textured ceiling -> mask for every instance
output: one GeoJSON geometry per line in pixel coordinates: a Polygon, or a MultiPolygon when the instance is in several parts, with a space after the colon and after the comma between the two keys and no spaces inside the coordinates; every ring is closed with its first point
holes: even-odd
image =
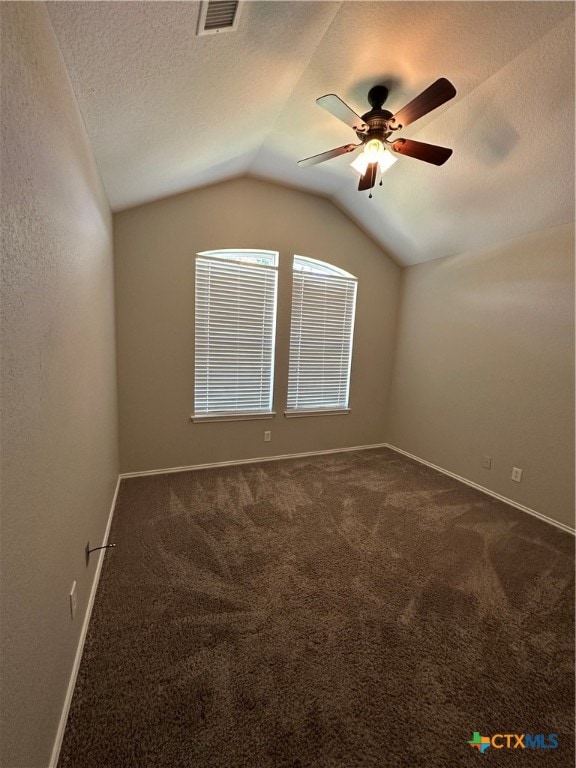
{"type": "Polygon", "coordinates": [[[267,178],[330,197],[403,265],[487,246],[574,219],[574,2],[277,2],[244,2],[236,32],[197,37],[195,33],[199,8],[198,2],[57,2],[47,4],[113,211],[245,173],[267,178]],[[372,199],[356,190],[357,180],[348,155],[304,170],[296,165],[297,160],[355,140],[354,132],[315,104],[316,97],[335,92],[361,114],[370,108],[365,98],[370,87],[382,81],[391,87],[386,107],[394,113],[438,77],[451,79],[459,93],[455,99],[406,129],[399,135],[454,148],[454,155],[440,168],[402,156],[385,174],[372,199]]]}

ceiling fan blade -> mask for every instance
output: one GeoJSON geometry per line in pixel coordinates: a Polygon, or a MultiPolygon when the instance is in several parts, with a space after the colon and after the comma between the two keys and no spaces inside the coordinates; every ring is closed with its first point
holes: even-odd
{"type": "Polygon", "coordinates": [[[335,94],[327,94],[317,99],[316,103],[325,109],[334,116],[355,130],[361,132],[366,130],[367,126],[357,114],[335,94]]]}
{"type": "Polygon", "coordinates": [[[394,115],[389,127],[398,128],[405,127],[448,101],[456,95],[456,90],[452,84],[445,78],[440,78],[421,93],[394,115]]]}
{"type": "Polygon", "coordinates": [[[448,148],[407,139],[399,139],[393,142],[392,147],[394,152],[405,155],[439,166],[445,163],[452,154],[453,150],[448,148]]]}
{"type": "Polygon", "coordinates": [[[365,172],[363,176],[359,179],[358,191],[363,191],[368,190],[374,187],[376,180],[377,175],[378,163],[369,163],[365,172]]]}
{"type": "Polygon", "coordinates": [[[298,165],[302,167],[308,167],[353,151],[362,145],[361,143],[359,144],[347,144],[337,148],[298,161],[298,165]]]}

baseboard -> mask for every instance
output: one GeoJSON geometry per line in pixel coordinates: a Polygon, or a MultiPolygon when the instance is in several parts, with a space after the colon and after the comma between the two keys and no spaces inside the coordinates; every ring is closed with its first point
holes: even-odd
{"type": "Polygon", "coordinates": [[[386,442],[385,447],[412,459],[437,471],[459,481],[496,499],[531,515],[564,531],[574,535],[576,534],[576,530],[539,512],[501,495],[487,488],[454,473],[386,442]]]}
{"type": "MultiPolygon", "coordinates": [[[[58,761],[68,717],[77,677],[81,661],[87,633],[101,572],[105,550],[101,550],[98,554],[98,561],[82,627],[70,678],[50,761],[49,768],[56,768],[58,761]]],[[[119,475],[116,485],[102,544],[107,544],[110,530],[121,479],[119,475]]]]}
{"type": "Polygon", "coordinates": [[[235,460],[194,465],[120,474],[121,479],[182,472],[199,470],[211,468],[249,464],[284,460],[312,456],[372,449],[387,447],[389,446],[385,443],[374,444],[308,452],[235,460]]]}
{"type": "Polygon", "coordinates": [[[485,487],[388,443],[378,443],[369,445],[355,446],[342,448],[254,458],[201,464],[120,474],[120,479],[200,470],[211,468],[275,461],[336,453],[382,448],[388,448],[421,463],[503,502],[573,535],[576,535],[576,530],[539,512],[501,495],[485,487]]]}

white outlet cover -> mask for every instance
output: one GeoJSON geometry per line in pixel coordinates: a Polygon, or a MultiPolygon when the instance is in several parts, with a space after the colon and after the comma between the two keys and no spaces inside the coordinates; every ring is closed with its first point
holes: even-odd
{"type": "Polygon", "coordinates": [[[512,474],[512,480],[517,482],[521,482],[522,474],[523,470],[516,467],[513,467],[512,474]]]}

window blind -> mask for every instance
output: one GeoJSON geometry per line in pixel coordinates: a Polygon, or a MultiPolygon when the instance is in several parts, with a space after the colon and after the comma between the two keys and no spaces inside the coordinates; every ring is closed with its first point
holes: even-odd
{"type": "MultiPolygon", "coordinates": [[[[195,372],[194,417],[234,414],[259,414],[272,412],[272,402],[275,324],[277,290],[277,271],[275,267],[241,260],[243,256],[241,251],[222,258],[200,255],[196,256],[195,309],[195,372]]],[[[257,253],[252,260],[257,261],[257,253]]]]}
{"type": "Polygon", "coordinates": [[[348,409],[350,372],[357,283],[356,278],[302,271],[295,268],[293,274],[292,305],[287,412],[299,410],[348,409]]]}

